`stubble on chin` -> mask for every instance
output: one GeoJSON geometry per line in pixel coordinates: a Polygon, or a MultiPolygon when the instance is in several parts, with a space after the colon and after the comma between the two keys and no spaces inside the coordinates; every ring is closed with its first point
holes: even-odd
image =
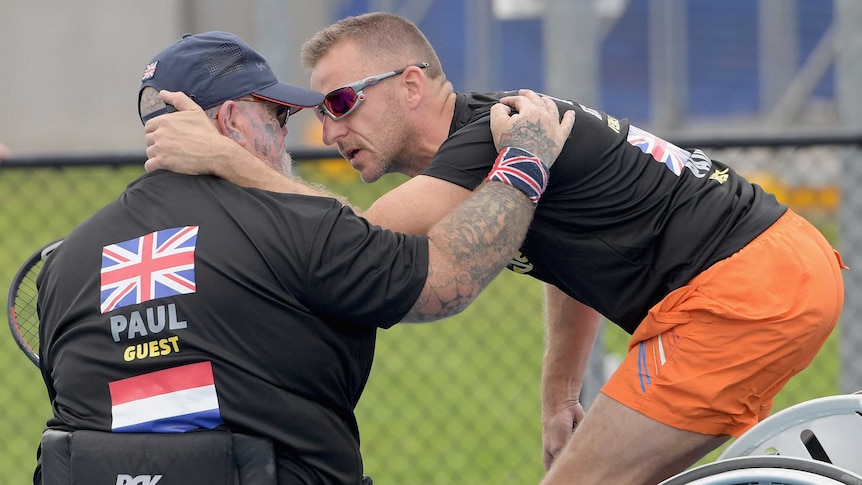
{"type": "Polygon", "coordinates": [[[364,183],[368,183],[368,184],[376,182],[383,175],[376,170],[365,169],[367,170],[360,170],[359,175],[361,179],[364,183]]]}

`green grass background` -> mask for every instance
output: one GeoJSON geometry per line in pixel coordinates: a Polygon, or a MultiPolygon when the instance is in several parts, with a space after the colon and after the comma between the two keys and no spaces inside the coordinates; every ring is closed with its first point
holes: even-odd
{"type": "MultiPolygon", "coordinates": [[[[362,437],[362,449],[367,471],[378,484],[462,484],[469,485],[538,483],[542,476],[539,386],[543,342],[541,285],[531,278],[503,272],[467,311],[460,315],[434,324],[400,325],[380,333],[375,367],[357,411],[362,437]]],[[[135,168],[0,169],[0,193],[4,194],[0,222],[0,287],[4,303],[9,283],[19,264],[40,245],[62,236],[99,207],[116,197],[142,170],[135,168]]],[[[8,333],[0,341],[0,426],[4,438],[0,445],[0,482],[11,484],[30,483],[38,440],[50,410],[39,373],[17,348],[8,333]]],[[[776,410],[809,399],[838,392],[838,329],[809,368],[792,380],[776,399],[776,410]]],[[[299,163],[298,172],[310,181],[324,183],[362,209],[368,206],[379,194],[403,180],[393,175],[374,185],[364,185],[342,162],[299,163]]],[[[629,337],[612,324],[603,327],[607,351],[621,354],[629,337]]],[[[836,234],[835,222],[827,217],[817,223],[833,241],[836,234]]],[[[703,461],[717,458],[718,450],[703,461]]]]}

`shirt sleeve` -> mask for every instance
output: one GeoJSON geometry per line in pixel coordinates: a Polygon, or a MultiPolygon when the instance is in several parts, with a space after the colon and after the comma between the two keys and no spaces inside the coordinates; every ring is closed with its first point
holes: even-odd
{"type": "Polygon", "coordinates": [[[489,116],[486,116],[471,122],[451,135],[442,145],[424,174],[453,183],[472,191],[479,186],[490,171],[497,156],[497,151],[494,145],[491,133],[489,116]]]}
{"type": "Polygon", "coordinates": [[[400,321],[412,307],[422,290],[427,278],[429,260],[427,237],[393,232],[370,224],[347,208],[335,208],[322,218],[313,238],[307,266],[306,293],[312,310],[331,319],[350,324],[360,324],[388,328],[400,321]]]}

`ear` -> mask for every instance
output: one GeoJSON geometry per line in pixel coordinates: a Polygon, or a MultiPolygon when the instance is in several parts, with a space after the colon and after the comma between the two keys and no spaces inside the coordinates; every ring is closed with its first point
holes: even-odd
{"type": "Polygon", "coordinates": [[[241,118],[242,114],[233,100],[227,100],[220,106],[215,118],[216,127],[221,134],[230,138],[244,147],[245,138],[241,127],[241,118]]]}
{"type": "Polygon", "coordinates": [[[406,89],[406,102],[409,108],[416,108],[421,104],[426,93],[428,79],[419,67],[414,66],[410,66],[400,75],[406,89]]]}
{"type": "Polygon", "coordinates": [[[149,115],[154,112],[165,108],[166,104],[161,98],[158,90],[149,86],[141,90],[139,94],[139,114],[141,117],[149,115]]]}

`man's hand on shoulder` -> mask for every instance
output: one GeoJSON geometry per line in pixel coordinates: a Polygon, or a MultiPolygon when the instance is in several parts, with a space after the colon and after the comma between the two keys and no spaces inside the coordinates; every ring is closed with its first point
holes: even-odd
{"type": "Polygon", "coordinates": [[[566,111],[561,119],[555,102],[530,90],[522,89],[517,95],[504,97],[491,108],[491,131],[498,152],[507,147],[516,147],[527,151],[540,158],[548,168],[552,166],[563,147],[574,125],[575,114],[573,110],[566,111]]]}

